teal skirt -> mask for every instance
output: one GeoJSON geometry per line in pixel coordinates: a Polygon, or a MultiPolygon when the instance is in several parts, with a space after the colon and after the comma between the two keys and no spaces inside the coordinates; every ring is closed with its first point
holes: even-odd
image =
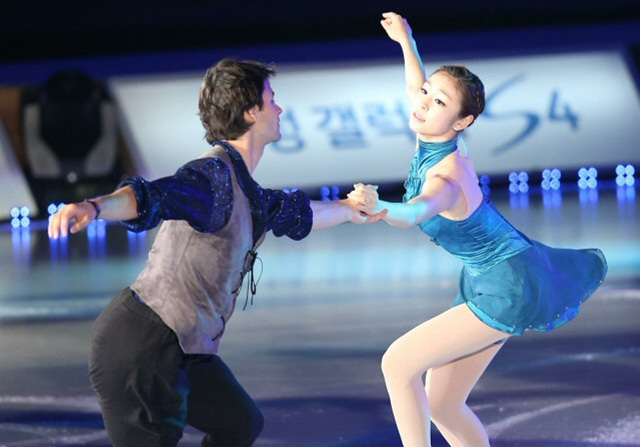
{"type": "Polygon", "coordinates": [[[607,262],[602,252],[597,249],[560,249],[547,246],[531,239],[531,247],[475,276],[471,276],[464,266],[460,278],[460,290],[453,305],[465,303],[480,320],[492,327],[512,335],[522,335],[526,330],[549,331],[559,327],[571,320],[578,314],[580,305],[592,295],[603,282],[607,271],[607,262]]]}

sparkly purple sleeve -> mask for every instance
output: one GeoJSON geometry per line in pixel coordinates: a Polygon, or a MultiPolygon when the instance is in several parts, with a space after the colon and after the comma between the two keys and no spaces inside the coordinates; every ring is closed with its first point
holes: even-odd
{"type": "Polygon", "coordinates": [[[186,220],[196,231],[212,233],[224,227],[231,216],[233,201],[233,192],[229,167],[218,158],[203,158],[190,162],[183,166],[173,175],[150,182],[137,176],[122,181],[117,187],[132,186],[136,197],[139,218],[120,222],[130,230],[138,232],[155,227],[162,220],[186,220]]]}
{"type": "Polygon", "coordinates": [[[311,231],[313,220],[313,215],[310,204],[309,198],[301,191],[297,191],[288,192],[277,190],[263,189],[263,197],[268,211],[267,231],[272,230],[274,235],[278,237],[285,235],[294,240],[300,240],[306,237],[311,231]]]}

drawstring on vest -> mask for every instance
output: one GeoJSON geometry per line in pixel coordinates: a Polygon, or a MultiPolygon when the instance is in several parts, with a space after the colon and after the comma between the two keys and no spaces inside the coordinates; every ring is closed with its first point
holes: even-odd
{"type": "Polygon", "coordinates": [[[261,259],[257,255],[257,251],[250,250],[247,254],[247,261],[250,262],[250,268],[244,272],[249,273],[249,284],[247,285],[245,301],[243,308],[243,312],[245,310],[249,301],[249,293],[251,293],[251,297],[250,301],[253,306],[253,299],[255,295],[257,290],[257,286],[261,278],[263,271],[263,263],[261,259]],[[256,282],[255,278],[254,268],[256,260],[260,261],[260,273],[256,282]]]}

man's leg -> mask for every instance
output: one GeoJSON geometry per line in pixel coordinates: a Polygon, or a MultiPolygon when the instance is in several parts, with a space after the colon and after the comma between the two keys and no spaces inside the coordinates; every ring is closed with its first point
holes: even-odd
{"type": "Polygon", "coordinates": [[[188,386],[185,373],[178,367],[184,358],[175,335],[149,307],[137,301],[129,289],[125,290],[114,299],[98,318],[94,327],[89,371],[92,384],[99,396],[100,404],[107,432],[113,444],[118,447],[161,446],[175,446],[181,437],[186,420],[186,397],[188,386]]]}
{"type": "Polygon", "coordinates": [[[251,446],[262,430],[263,424],[263,415],[253,400],[238,382],[228,367],[218,356],[212,355],[201,356],[188,356],[187,365],[187,373],[191,387],[188,399],[188,408],[187,423],[207,434],[202,443],[202,447],[242,447],[251,446]]]}

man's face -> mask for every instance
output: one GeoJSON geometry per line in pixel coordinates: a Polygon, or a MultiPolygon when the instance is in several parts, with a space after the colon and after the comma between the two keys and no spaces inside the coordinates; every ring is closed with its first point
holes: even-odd
{"type": "Polygon", "coordinates": [[[267,144],[277,141],[281,138],[279,117],[283,110],[276,104],[274,97],[274,93],[268,80],[265,80],[264,84],[264,88],[262,96],[263,104],[262,108],[257,110],[255,117],[256,121],[252,127],[256,134],[262,136],[267,144]]]}

